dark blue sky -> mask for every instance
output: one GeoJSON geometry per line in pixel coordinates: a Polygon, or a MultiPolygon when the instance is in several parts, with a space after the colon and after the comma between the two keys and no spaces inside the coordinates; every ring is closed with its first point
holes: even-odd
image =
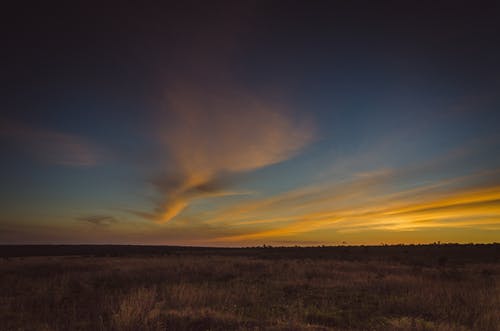
{"type": "Polygon", "coordinates": [[[454,241],[463,242],[500,240],[500,63],[499,4],[442,1],[422,2],[245,1],[187,2],[168,1],[158,6],[124,3],[95,6],[86,2],[10,4],[3,12],[2,89],[0,127],[1,162],[0,167],[0,243],[55,242],[241,245],[260,243],[358,243],[454,241]]]}

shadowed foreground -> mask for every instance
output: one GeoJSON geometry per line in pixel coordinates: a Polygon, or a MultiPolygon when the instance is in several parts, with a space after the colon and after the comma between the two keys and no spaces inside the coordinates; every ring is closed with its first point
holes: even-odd
{"type": "Polygon", "coordinates": [[[0,263],[0,330],[485,330],[497,331],[500,324],[500,264],[491,262],[467,263],[451,263],[444,258],[432,263],[405,263],[389,260],[371,259],[359,261],[323,258],[319,259],[290,256],[272,259],[249,255],[185,254],[172,254],[163,256],[84,257],[80,256],[52,257],[20,257],[3,259],[0,263]]]}

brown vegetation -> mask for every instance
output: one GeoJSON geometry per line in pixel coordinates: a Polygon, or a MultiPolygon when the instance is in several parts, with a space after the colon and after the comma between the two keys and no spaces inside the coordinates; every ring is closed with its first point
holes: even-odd
{"type": "Polygon", "coordinates": [[[356,261],[303,258],[266,259],[250,256],[173,254],[166,256],[132,257],[32,257],[4,259],[0,263],[0,330],[246,330],[474,330],[495,331],[500,323],[500,265],[495,263],[467,263],[451,265],[442,259],[433,265],[409,264],[378,260],[356,261]]]}

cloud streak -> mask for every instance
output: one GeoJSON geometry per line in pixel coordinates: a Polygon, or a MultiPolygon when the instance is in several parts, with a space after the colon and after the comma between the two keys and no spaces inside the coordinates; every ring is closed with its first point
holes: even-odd
{"type": "Polygon", "coordinates": [[[106,215],[90,215],[92,216],[88,216],[80,217],[76,218],[77,221],[87,222],[96,226],[108,226],[110,225],[118,222],[118,220],[112,216],[106,215]]]}
{"type": "Polygon", "coordinates": [[[0,121],[0,137],[7,139],[11,143],[18,145],[21,149],[26,151],[29,155],[37,160],[45,163],[69,166],[87,167],[96,165],[100,161],[101,157],[97,150],[98,149],[85,139],[77,135],[33,127],[23,123],[4,119],[0,121]]]}
{"type": "MultiPolygon", "coordinates": [[[[374,230],[397,231],[412,231],[427,228],[481,228],[485,227],[500,230],[500,185],[465,187],[443,193],[437,193],[435,184],[420,187],[421,194],[414,190],[392,194],[385,192],[381,187],[377,188],[380,183],[373,182],[369,186],[373,185],[368,194],[361,194],[355,200],[343,205],[338,203],[338,196],[332,194],[331,205],[327,207],[319,202],[310,205],[307,209],[293,208],[293,201],[265,210],[258,210],[246,215],[240,215],[239,227],[245,227],[249,230],[245,234],[215,238],[215,242],[240,242],[273,238],[280,238],[298,235],[322,229],[335,229],[338,233],[374,230]],[[288,216],[273,217],[273,215],[287,213],[288,216]],[[255,213],[260,214],[258,220],[253,219],[255,213]],[[369,196],[376,191],[376,198],[369,196]]],[[[447,186],[446,182],[441,182],[442,187],[447,186]]],[[[353,189],[358,185],[353,183],[353,189]]],[[[232,224],[228,219],[226,224],[232,224]]]]}
{"type": "Polygon", "coordinates": [[[350,232],[361,232],[382,230],[387,232],[453,228],[458,229],[491,229],[500,230],[500,169],[474,171],[460,176],[443,176],[439,179],[435,177],[464,155],[452,153],[449,157],[399,169],[383,169],[360,173],[351,173],[349,179],[322,181],[274,195],[242,201],[210,212],[203,213],[200,217],[213,226],[218,226],[237,230],[238,234],[223,236],[213,239],[214,243],[235,243],[292,238],[306,238],[306,234],[321,230],[334,231],[338,236],[350,232]]]}

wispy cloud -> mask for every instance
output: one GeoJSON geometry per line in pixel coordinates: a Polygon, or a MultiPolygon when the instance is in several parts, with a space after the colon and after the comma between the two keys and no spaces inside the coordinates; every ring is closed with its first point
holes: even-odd
{"type": "MultiPolygon", "coordinates": [[[[236,226],[241,227],[246,227],[247,232],[243,234],[216,238],[215,241],[237,242],[270,238],[283,238],[323,229],[334,229],[340,233],[345,232],[375,230],[395,231],[408,230],[419,230],[425,228],[458,228],[471,227],[480,228],[484,227],[500,229],[500,183],[482,187],[478,186],[457,188],[453,190],[445,189],[448,184],[444,181],[438,184],[425,185],[416,189],[395,193],[389,193],[380,187],[376,189],[379,183],[372,182],[373,187],[367,193],[361,194],[353,201],[343,204],[339,204],[338,195],[332,195],[331,204],[327,207],[323,204],[318,202],[310,205],[306,208],[293,208],[293,202],[266,210],[260,210],[241,216],[236,226]],[[276,217],[272,215],[285,213],[289,215],[276,217]],[[443,188],[443,192],[436,191],[437,186],[443,188]],[[258,219],[254,220],[255,213],[260,214],[258,219]]],[[[226,224],[232,224],[230,220],[226,220],[226,224]]]]}
{"type": "Polygon", "coordinates": [[[299,236],[315,231],[331,229],[337,233],[358,232],[374,230],[395,231],[410,231],[435,228],[452,228],[499,229],[500,219],[500,169],[475,170],[463,175],[447,175],[445,170],[465,156],[474,155],[467,153],[456,153],[453,149],[449,154],[420,164],[398,169],[383,168],[373,171],[352,173],[345,179],[336,180],[333,176],[329,181],[324,180],[278,194],[259,198],[252,198],[208,212],[204,212],[200,217],[213,226],[237,229],[241,233],[215,238],[213,242],[246,242],[287,238],[299,236]]]}
{"type": "MultiPolygon", "coordinates": [[[[179,101],[173,115],[169,119],[161,138],[171,157],[170,176],[161,176],[153,181],[162,198],[153,212],[135,213],[143,218],[166,221],[176,217],[176,221],[165,225],[155,224],[158,234],[167,240],[183,240],[191,244],[230,245],[287,242],[297,243],[318,239],[318,242],[341,242],[345,236],[362,236],[377,232],[397,237],[411,232],[423,238],[425,233],[442,233],[444,241],[450,233],[461,233],[463,241],[468,231],[500,231],[500,168],[490,164],[486,167],[475,161],[497,147],[496,141],[487,139],[457,146],[432,158],[421,158],[393,168],[378,161],[386,155],[400,150],[384,144],[384,153],[373,152],[321,164],[320,175],[303,174],[311,180],[294,188],[285,187],[282,192],[242,192],[234,190],[233,177],[292,157],[314,139],[314,131],[310,125],[289,115],[280,117],[287,129],[274,133],[291,140],[295,148],[277,146],[259,157],[248,159],[241,152],[254,146],[266,146],[266,131],[280,125],[273,124],[268,127],[264,114],[239,132],[230,123],[241,123],[224,111],[218,118],[217,108],[187,107],[185,111],[179,101]],[[246,194],[221,201],[194,201],[198,199],[235,194],[246,194]],[[296,141],[295,135],[287,136],[295,126],[300,133],[296,141]],[[459,171],[455,168],[455,164],[467,164],[459,171]],[[188,212],[182,213],[190,204],[195,205],[188,212]],[[332,234],[331,240],[322,233],[332,234]]],[[[235,117],[248,121],[244,109],[235,113],[235,117]]],[[[194,100],[210,100],[193,95],[193,99],[186,98],[191,105],[197,104],[194,100]]],[[[287,115],[286,108],[272,107],[287,115]]]]}
{"type": "Polygon", "coordinates": [[[92,166],[97,164],[100,160],[101,156],[97,148],[84,138],[77,135],[62,132],[54,131],[32,126],[16,121],[2,119],[0,122],[0,137],[6,139],[11,143],[15,144],[34,158],[39,161],[46,163],[70,166],[92,166]]]}
{"type": "Polygon", "coordinates": [[[313,140],[314,132],[311,122],[304,118],[295,118],[285,105],[256,96],[245,90],[237,90],[233,87],[218,87],[204,88],[194,85],[173,86],[169,91],[167,99],[167,117],[163,120],[164,125],[159,135],[162,142],[169,154],[172,166],[169,173],[152,181],[164,198],[156,210],[159,221],[167,222],[184,210],[193,199],[246,193],[230,190],[230,184],[232,176],[265,167],[291,158],[313,140]]]}
{"type": "Polygon", "coordinates": [[[112,224],[117,223],[118,221],[115,217],[107,215],[92,215],[90,216],[85,216],[76,218],[77,221],[86,222],[92,224],[96,226],[108,226],[112,224]]]}

